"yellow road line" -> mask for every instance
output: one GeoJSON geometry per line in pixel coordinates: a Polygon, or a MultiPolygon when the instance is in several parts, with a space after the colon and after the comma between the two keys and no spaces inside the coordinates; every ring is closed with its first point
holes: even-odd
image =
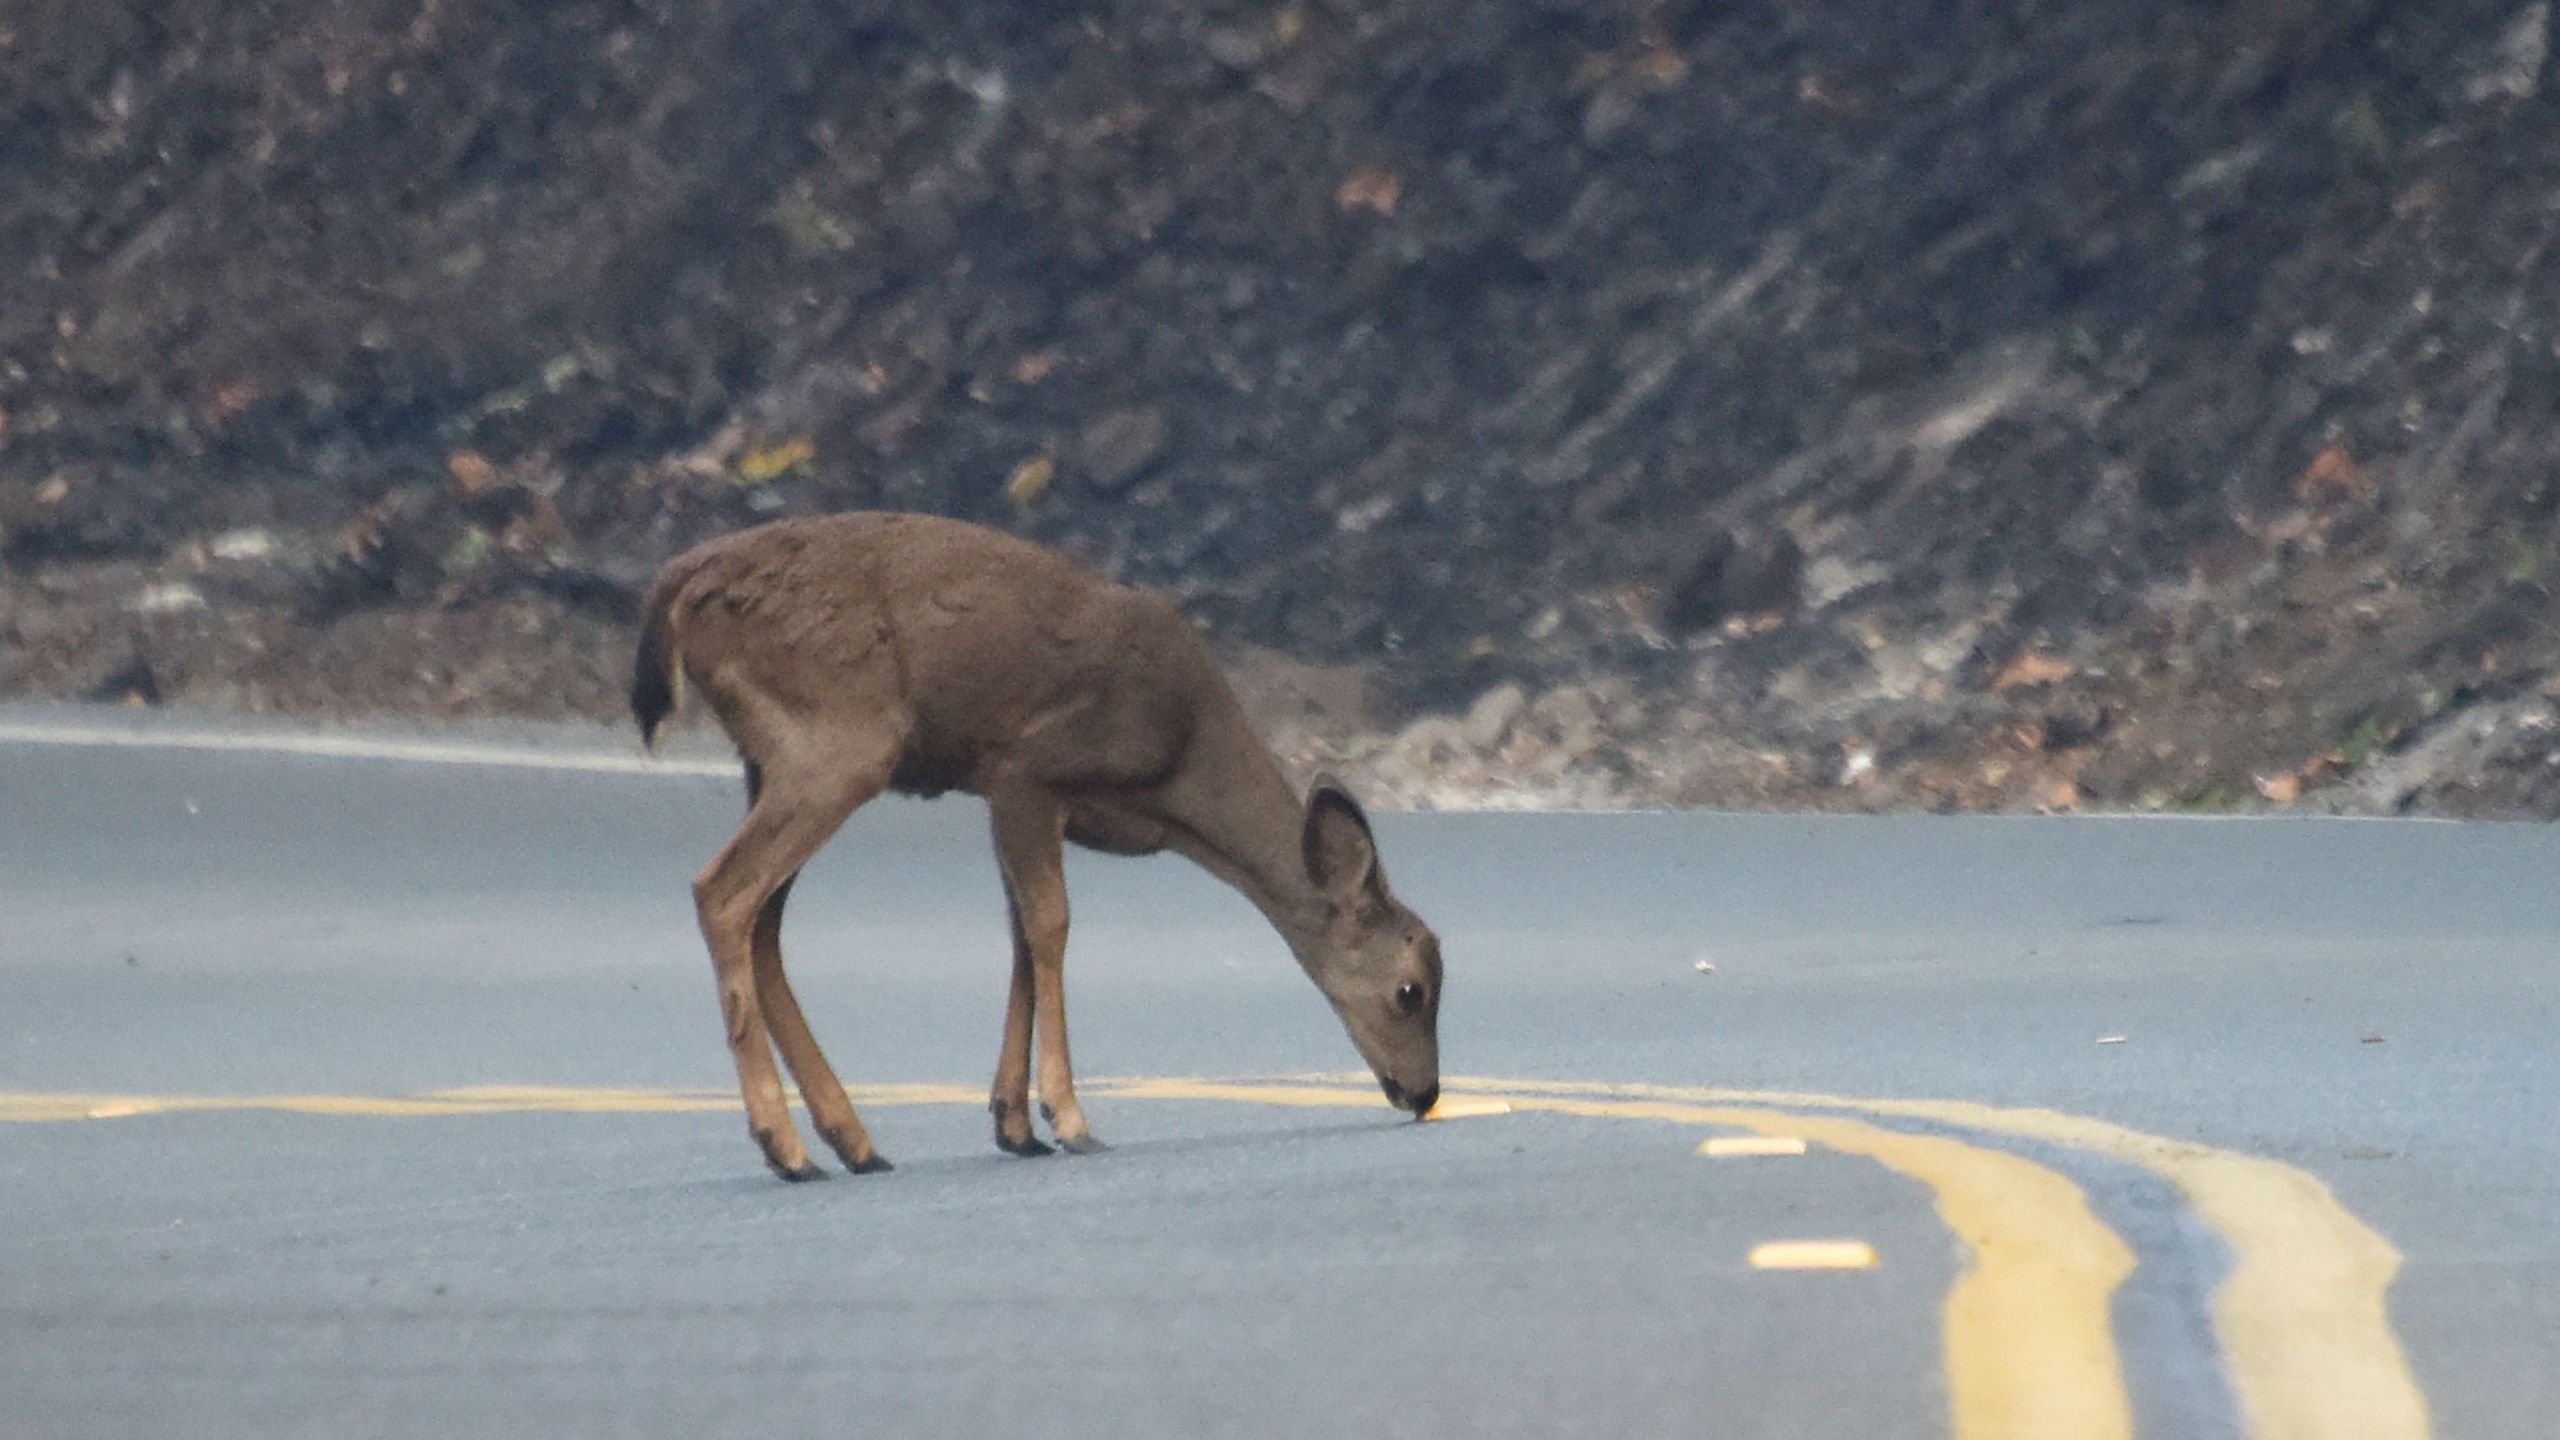
{"type": "Polygon", "coordinates": [[[1512,1112],[1508,1102],[1470,1097],[1451,1096],[1440,1099],[1422,1119],[1436,1121],[1497,1116],[1512,1112]]]}
{"type": "Polygon", "coordinates": [[[2018,1156],[1942,1137],[1907,1134],[1840,1117],[1664,1103],[1513,1099],[1517,1108],[1739,1127],[1765,1135],[1792,1135],[1871,1160],[1928,1185],[1941,1220],[1964,1242],[1969,1262],[1944,1302],[1942,1325],[1953,1434],[1960,1440],[2029,1440],[2065,1436],[2080,1440],[2119,1440],[2132,1434],[2131,1412],[2110,1320],[2113,1293],[2134,1268],[2134,1255],[2121,1239],[2095,1217],[2079,1187],[2063,1175],[2018,1156]]]}
{"type": "MultiPolygon", "coordinates": [[[[1850,1119],[1647,1099],[1526,1096],[1506,1100],[1517,1109],[1731,1128],[1806,1139],[1870,1159],[1930,1187],[1939,1213],[1969,1252],[1965,1272],[1944,1302],[1944,1348],[1956,1440],[2068,1435],[2077,1440],[2121,1440],[2130,1435],[2130,1412],[2108,1318],[2111,1296],[2134,1263],[2122,1241],[2094,1218],[2078,1188],[2063,1176],[2019,1157],[1941,1137],[1905,1134],[1850,1119]]],[[[0,1094],[0,1120],[59,1120],[231,1108],[341,1115],[417,1116],[542,1111],[701,1111],[737,1109],[737,1100],[726,1092],[479,1087],[402,1097],[276,1096],[235,1098],[0,1094]]],[[[1376,1109],[1386,1104],[1374,1087],[1138,1079],[1090,1082],[1087,1093],[1122,1098],[1376,1109]]],[[[982,1092],[954,1086],[871,1086],[857,1090],[857,1104],[980,1103],[982,1092]]],[[[1451,1097],[1453,1106],[1479,1109],[1507,1099],[1477,1094],[1451,1097]]]]}
{"type": "MultiPolygon", "coordinates": [[[[1820,1093],[1479,1078],[1451,1080],[1452,1085],[1526,1109],[1559,1108],[1532,1100],[1647,1101],[1686,1107],[1775,1107],[1917,1120],[2077,1148],[2142,1167],[2168,1180],[2232,1250],[2234,1265],[2214,1297],[2213,1323],[2250,1433],[2257,1440],[2429,1440],[2433,1433],[2425,1400],[2387,1316],[2387,1290],[2402,1261],[2394,1246],[2355,1217],[2316,1176],[2276,1161],[2157,1136],[2098,1120],[2044,1109],[2006,1109],[1973,1102],[1869,1099],[1820,1093]]],[[[249,1108],[343,1115],[441,1115],[526,1111],[723,1111],[738,1108],[728,1092],[508,1088],[444,1091],[416,1097],[277,1096],[224,1098],[0,1093],[0,1121],[72,1120],[179,1111],[249,1108]]],[[[1140,1079],[1089,1082],[1088,1092],[1163,1099],[1250,1098],[1258,1103],[1383,1108],[1365,1077],[1297,1076],[1254,1085],[1140,1079]]],[[[859,1104],[981,1103],[983,1092],[960,1086],[877,1086],[856,1092],[859,1104]]],[[[1753,1112],[1764,1124],[1690,1119],[1831,1143],[1832,1139],[1765,1109],[1753,1112]]]]}
{"type": "MultiPolygon", "coordinates": [[[[301,1094],[222,1096],[160,1096],[111,1094],[0,1092],[0,1123],[123,1118],[153,1114],[248,1110],[356,1117],[411,1117],[544,1112],[565,1113],[694,1113],[736,1111],[742,1107],[735,1091],[556,1087],[464,1087],[405,1096],[301,1094]]],[[[986,1102],[985,1090],[952,1085],[884,1084],[854,1090],[856,1104],[888,1106],[986,1102]]]]}
{"type": "Polygon", "coordinates": [[[1864,1099],[1825,1094],[1475,1078],[1460,1083],[1483,1089],[1527,1088],[1553,1094],[1654,1097],[1691,1103],[1756,1103],[1914,1119],[2082,1149],[2142,1167],[2168,1180],[2232,1250],[2234,1266],[2214,1296],[2214,1324],[2249,1433],[2256,1440],[2426,1440],[2433,1435],[2427,1404],[2387,1315],[2387,1291],[2402,1261],[2397,1249],[2348,1210],[2317,1176],[2278,1161],[2152,1135],[2113,1123],[2046,1109],[2010,1109],[1965,1101],[1864,1099]]]}
{"type": "MultiPolygon", "coordinates": [[[[1519,1110],[1745,1129],[1764,1135],[1798,1137],[1875,1161],[1930,1188],[1940,1217],[1965,1245],[1969,1262],[1943,1305],[1943,1335],[1953,1431],[1958,1440],[2123,1440],[2131,1434],[2131,1412],[2110,1322],[2111,1297],[2135,1265],[2130,1248],[2091,1213],[2085,1197],[2070,1179],[2021,1157],[1939,1136],[1910,1134],[1835,1116],[1629,1098],[1571,1098],[1513,1093],[1496,1096],[1519,1110]]],[[[1112,1083],[1107,1092],[1116,1097],[1293,1105],[1383,1107],[1375,1089],[1156,1079],[1112,1083]]]]}
{"type": "Polygon", "coordinates": [[[1701,1142],[1696,1153],[1707,1158],[1785,1157],[1802,1155],[1807,1152],[1807,1144],[1801,1136],[1716,1136],[1701,1142]]]}
{"type": "Polygon", "coordinates": [[[1850,1240],[1798,1240],[1765,1242],[1754,1247],[1747,1257],[1747,1263],[1754,1268],[1780,1270],[1845,1270],[1874,1268],[1879,1262],[1873,1247],[1865,1242],[1850,1240]]]}

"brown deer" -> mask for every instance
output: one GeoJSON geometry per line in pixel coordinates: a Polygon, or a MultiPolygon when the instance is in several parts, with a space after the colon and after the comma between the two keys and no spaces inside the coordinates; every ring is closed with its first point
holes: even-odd
{"type": "Polygon", "coordinates": [[[853,1173],[889,1170],[816,1042],[784,974],[779,941],[783,908],[797,873],[858,807],[886,790],[930,797],[956,788],[986,800],[1015,940],[1011,987],[990,1101],[997,1147],[1019,1156],[1048,1154],[1027,1113],[1036,1016],[1041,1106],[1057,1144],[1074,1153],[1102,1149],[1075,1097],[1061,976],[1069,916],[1061,842],[1128,856],[1173,849],[1234,887],[1262,911],[1333,1007],[1391,1103],[1423,1116],[1438,1097],[1437,1015],[1442,968],[1435,934],[1388,889],[1365,815],[1339,783],[1320,777],[1302,804],[1252,727],[1199,634],[1165,598],[1108,580],[1058,553],[992,529],[923,514],[851,513],[770,523],[698,545],[667,564],[646,603],[631,699],[644,741],[652,745],[690,677],[745,761],[749,808],[742,828],[692,882],[753,1136],[774,1171],[793,1181],[820,1175],[791,1121],[772,1051],[779,1048],[819,1132],[853,1173]]]}

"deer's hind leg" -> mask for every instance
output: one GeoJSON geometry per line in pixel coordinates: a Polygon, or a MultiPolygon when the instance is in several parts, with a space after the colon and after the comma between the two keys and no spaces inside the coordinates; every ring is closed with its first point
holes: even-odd
{"type": "Polygon", "coordinates": [[[841,756],[826,765],[767,761],[752,770],[755,795],[743,827],[693,882],[698,917],[713,962],[730,1047],[738,1070],[751,1133],[776,1173],[793,1181],[820,1175],[791,1120],[773,1055],[778,1042],[823,1132],[855,1168],[883,1168],[845,1094],[820,1053],[780,973],[778,937],[783,895],[797,873],[854,810],[886,788],[891,764],[885,749],[874,763],[846,765],[841,756]]]}
{"type": "Polygon", "coordinates": [[[758,999],[773,1040],[802,1095],[814,1126],[852,1174],[867,1174],[893,1170],[890,1160],[878,1153],[842,1085],[814,1038],[783,970],[779,936],[783,910],[797,875],[776,890],[758,914],[753,936],[753,963],[758,999]]]}
{"type": "MultiPolygon", "coordinates": [[[[779,935],[785,906],[798,877],[796,873],[779,886],[758,913],[753,933],[753,964],[758,997],[773,1040],[804,1099],[815,1127],[853,1174],[889,1171],[895,1167],[877,1152],[834,1071],[817,1044],[784,973],[779,935]]],[[[746,775],[751,808],[763,789],[761,768],[749,763],[746,775]]]]}

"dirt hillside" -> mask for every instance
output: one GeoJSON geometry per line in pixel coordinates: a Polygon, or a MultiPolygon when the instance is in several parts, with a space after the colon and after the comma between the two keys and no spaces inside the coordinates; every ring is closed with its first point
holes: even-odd
{"type": "Polygon", "coordinates": [[[673,549],[757,518],[855,506],[919,507],[1005,524],[1174,593],[1232,654],[1283,746],[1412,802],[1986,807],[2311,807],[2560,816],[2560,116],[2548,4],[2500,0],[1840,0],[1337,0],[1245,5],[404,0],[27,0],[0,28],[0,694],[338,715],[613,715],[636,589],[673,549]]]}

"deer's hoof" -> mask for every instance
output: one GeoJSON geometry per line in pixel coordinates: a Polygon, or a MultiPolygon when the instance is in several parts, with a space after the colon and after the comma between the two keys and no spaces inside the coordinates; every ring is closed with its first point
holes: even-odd
{"type": "Polygon", "coordinates": [[[996,1098],[990,1102],[989,1110],[994,1119],[994,1139],[999,1150],[1014,1156],[1029,1158],[1053,1154],[1052,1148],[1036,1138],[1021,1103],[996,1098]]]}
{"type": "Polygon", "coordinates": [[[889,1163],[871,1150],[867,1134],[857,1141],[854,1135],[843,1129],[822,1129],[821,1134],[849,1173],[859,1175],[892,1169],[889,1163]]]}
{"type": "Polygon", "coordinates": [[[824,1173],[805,1154],[794,1160],[783,1153],[781,1137],[773,1130],[753,1127],[751,1134],[772,1171],[785,1181],[798,1182],[823,1178],[824,1173]]]}
{"type": "Polygon", "coordinates": [[[1089,1133],[1060,1137],[1057,1142],[1059,1147],[1072,1154],[1085,1155],[1101,1153],[1109,1148],[1098,1137],[1089,1133]]]}

